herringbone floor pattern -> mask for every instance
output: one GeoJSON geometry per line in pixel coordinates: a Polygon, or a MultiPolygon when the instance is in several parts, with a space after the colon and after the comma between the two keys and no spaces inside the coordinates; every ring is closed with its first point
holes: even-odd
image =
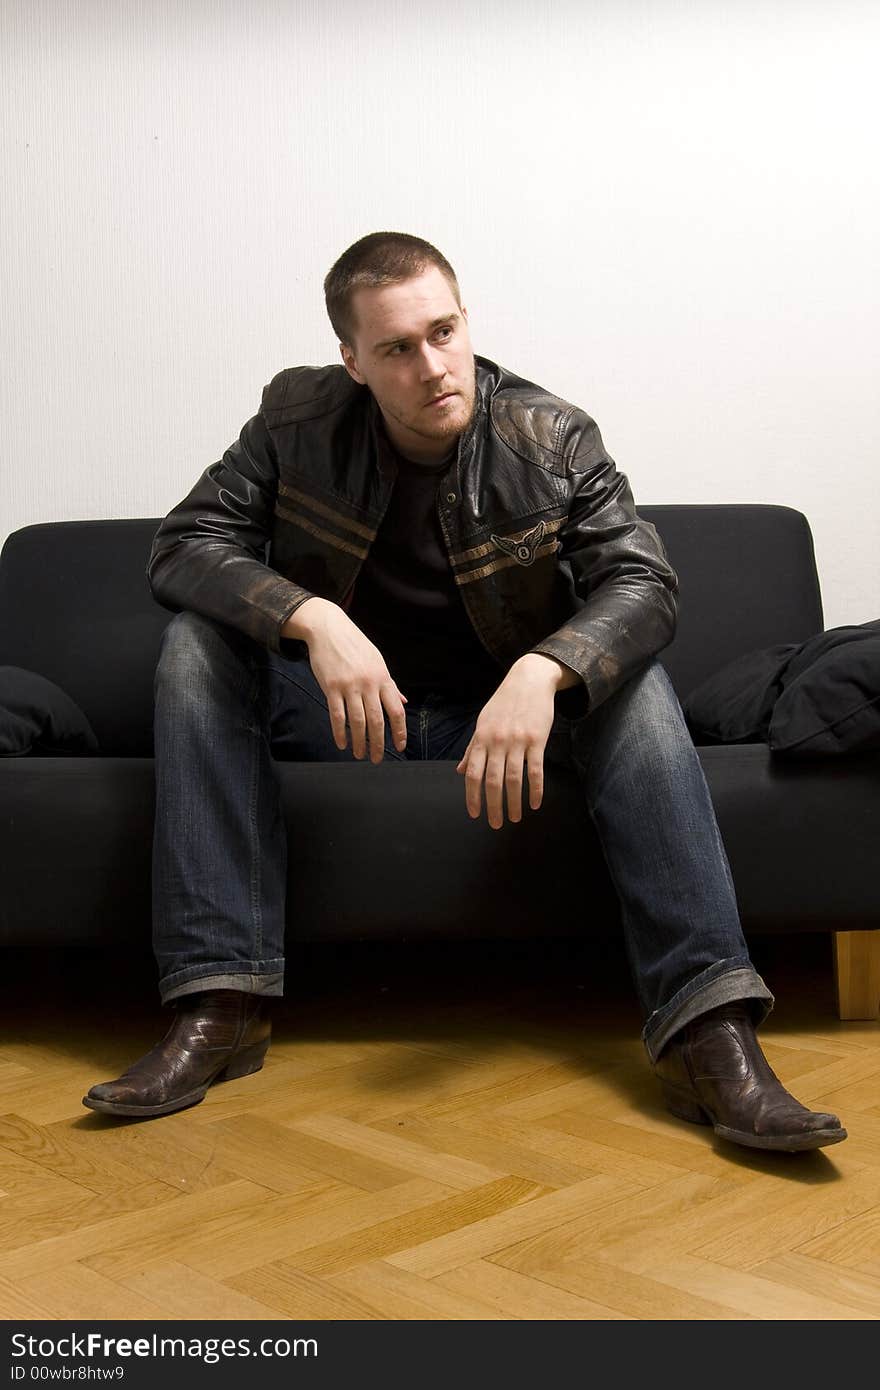
{"type": "Polygon", "coordinates": [[[598,965],[575,943],[324,948],[305,952],[276,1016],[276,1040],[261,1074],[213,1087],[202,1106],[155,1122],[115,1122],[83,1110],[79,1098],[92,1082],[113,1076],[154,1042],[165,1023],[154,1002],[150,961],[42,952],[11,956],[0,1044],[0,1317],[59,1319],[872,1319],[880,1316],[880,1025],[836,1021],[827,938],[787,937],[754,943],[756,962],[780,998],[762,1034],[771,1063],[800,1100],[841,1113],[851,1136],[842,1146],[804,1155],[764,1155],[720,1144],[709,1131],[666,1116],[638,1039],[639,1022],[625,968],[614,947],[598,965]]]}

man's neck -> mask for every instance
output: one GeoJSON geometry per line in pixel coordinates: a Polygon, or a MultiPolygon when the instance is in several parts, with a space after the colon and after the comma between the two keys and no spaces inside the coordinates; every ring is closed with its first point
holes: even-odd
{"type": "Polygon", "coordinates": [[[424,440],[408,435],[405,440],[400,438],[400,432],[378,411],[380,426],[393,452],[407,462],[433,471],[454,458],[457,452],[459,439],[458,435],[442,440],[424,440]]]}
{"type": "Polygon", "coordinates": [[[459,435],[438,441],[425,440],[423,445],[421,441],[408,438],[404,441],[397,438],[385,425],[391,447],[396,453],[409,462],[431,468],[438,465],[457,453],[459,435]]]}
{"type": "Polygon", "coordinates": [[[447,454],[439,459],[426,460],[414,458],[407,454],[401,452],[392,445],[391,447],[398,460],[401,467],[415,473],[438,476],[446,472],[454,461],[456,454],[457,445],[453,446],[447,454]]]}

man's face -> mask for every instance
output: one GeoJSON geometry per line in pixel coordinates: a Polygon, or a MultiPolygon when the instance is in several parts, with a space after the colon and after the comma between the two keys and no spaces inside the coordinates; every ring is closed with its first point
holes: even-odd
{"type": "Polygon", "coordinates": [[[343,362],[353,379],[369,388],[380,407],[390,439],[403,456],[428,463],[445,457],[472,419],[475,396],[475,369],[465,309],[459,307],[448,281],[437,267],[431,265],[418,275],[403,282],[379,288],[359,289],[353,294],[354,344],[341,344],[343,362]]]}

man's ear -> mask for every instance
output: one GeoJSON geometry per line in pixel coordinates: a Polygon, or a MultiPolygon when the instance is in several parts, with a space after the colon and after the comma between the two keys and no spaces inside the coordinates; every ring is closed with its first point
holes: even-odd
{"type": "Polygon", "coordinates": [[[359,384],[366,385],[365,379],[359,371],[353,349],[348,344],[340,343],[340,351],[345,368],[351,377],[359,384]]]}

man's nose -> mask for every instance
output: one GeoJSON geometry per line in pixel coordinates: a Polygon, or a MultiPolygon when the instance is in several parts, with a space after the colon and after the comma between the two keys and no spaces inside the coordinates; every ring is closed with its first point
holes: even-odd
{"type": "Polygon", "coordinates": [[[426,381],[443,377],[446,372],[446,363],[441,353],[430,344],[426,344],[422,353],[422,379],[426,381]]]}

